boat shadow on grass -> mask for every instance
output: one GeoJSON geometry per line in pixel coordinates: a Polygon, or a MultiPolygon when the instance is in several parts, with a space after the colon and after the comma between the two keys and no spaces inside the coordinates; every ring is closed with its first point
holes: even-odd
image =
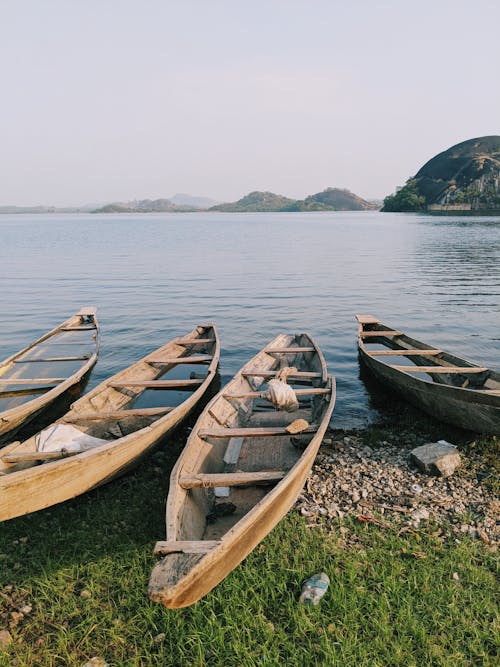
{"type": "Polygon", "coordinates": [[[104,485],[58,505],[14,519],[0,523],[0,588],[7,585],[23,587],[43,576],[50,577],[61,569],[81,566],[109,557],[133,561],[132,555],[141,555],[149,569],[153,564],[152,554],[155,541],[165,538],[165,504],[169,486],[170,473],[187,440],[190,431],[203,408],[220,387],[220,382],[216,381],[203,401],[187,419],[157,445],[154,451],[143,458],[134,469],[104,485]]]}

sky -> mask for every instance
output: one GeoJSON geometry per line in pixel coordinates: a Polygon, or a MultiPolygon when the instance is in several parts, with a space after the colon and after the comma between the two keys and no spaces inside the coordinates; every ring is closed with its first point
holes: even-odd
{"type": "Polygon", "coordinates": [[[329,187],[347,188],[365,198],[384,198],[438,152],[469,138],[500,133],[500,3],[496,0],[418,0],[246,0],[0,0],[0,205],[43,205],[66,206],[171,196],[179,191],[230,202],[253,190],[267,190],[299,199],[329,187]]]}

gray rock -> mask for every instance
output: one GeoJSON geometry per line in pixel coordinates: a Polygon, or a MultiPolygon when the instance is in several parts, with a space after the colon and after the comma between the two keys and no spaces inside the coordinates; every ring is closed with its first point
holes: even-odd
{"type": "Polygon", "coordinates": [[[460,455],[455,446],[449,443],[437,442],[435,443],[430,443],[417,447],[410,452],[410,458],[424,473],[446,477],[450,476],[460,466],[461,462],[460,455]]]}

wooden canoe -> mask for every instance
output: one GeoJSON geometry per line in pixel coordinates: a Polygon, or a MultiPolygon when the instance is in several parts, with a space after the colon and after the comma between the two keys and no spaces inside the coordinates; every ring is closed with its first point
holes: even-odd
{"type": "Polygon", "coordinates": [[[358,325],[358,347],[361,360],[379,381],[387,384],[409,402],[441,421],[469,430],[486,434],[500,434],[500,374],[434,347],[427,345],[385,325],[371,315],[357,315],[358,325]]]}
{"type": "Polygon", "coordinates": [[[335,402],[335,381],[328,373],[322,353],[308,334],[278,336],[238,372],[219,394],[211,400],[199,418],[171,475],[166,511],[166,541],[156,544],[155,554],[163,556],[153,569],[148,590],[150,599],[170,608],[184,607],[193,604],[205,595],[245,558],[290,509],[302,489],[330,420],[335,402]],[[295,412],[276,411],[262,396],[262,386],[283,366],[296,367],[298,372],[287,381],[291,385],[301,383],[296,393],[301,403],[295,412]],[[300,418],[305,419],[310,427],[298,436],[290,436],[285,427],[300,418]]]}
{"type": "Polygon", "coordinates": [[[47,410],[55,407],[56,402],[62,404],[64,398],[69,398],[67,405],[62,407],[59,414],[81,393],[97,360],[100,341],[99,327],[95,307],[84,307],[76,314],[20,351],[0,363],[0,442],[10,438],[14,433],[47,410]]]}
{"type": "Polygon", "coordinates": [[[104,443],[82,452],[39,452],[41,433],[25,441],[8,445],[0,453],[0,520],[5,520],[57,504],[94,488],[118,476],[130,468],[185,418],[202,397],[215,377],[219,360],[220,348],[215,325],[200,325],[187,335],[173,340],[102,383],[73,404],[68,412],[53,425],[71,425],[86,436],[102,439],[104,443]],[[148,389],[154,389],[156,398],[167,395],[180,401],[177,405],[169,405],[165,399],[159,407],[146,407],[148,396],[143,393],[148,389]],[[203,378],[190,379],[190,371],[203,365],[203,378]]]}

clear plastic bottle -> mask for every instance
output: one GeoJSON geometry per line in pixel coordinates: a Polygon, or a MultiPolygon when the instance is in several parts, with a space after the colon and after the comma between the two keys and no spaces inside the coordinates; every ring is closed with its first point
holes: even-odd
{"type": "Polygon", "coordinates": [[[299,601],[308,606],[314,606],[318,605],[320,600],[326,592],[330,582],[330,580],[327,574],[323,572],[313,575],[304,582],[299,601]]]}

